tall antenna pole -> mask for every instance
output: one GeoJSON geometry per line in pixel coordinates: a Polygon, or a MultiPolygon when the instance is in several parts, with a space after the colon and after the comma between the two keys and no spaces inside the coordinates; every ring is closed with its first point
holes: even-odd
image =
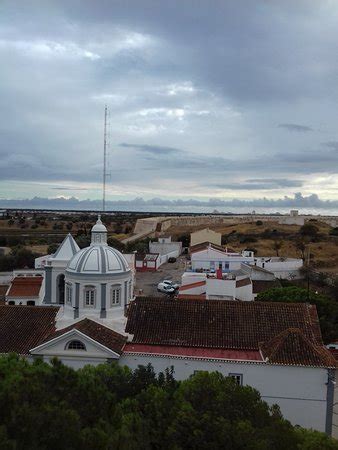
{"type": "Polygon", "coordinates": [[[104,146],[103,165],[103,197],[102,208],[103,212],[105,211],[106,193],[106,180],[107,176],[106,169],[106,160],[107,154],[106,156],[107,146],[107,105],[105,105],[104,118],[104,146]]]}

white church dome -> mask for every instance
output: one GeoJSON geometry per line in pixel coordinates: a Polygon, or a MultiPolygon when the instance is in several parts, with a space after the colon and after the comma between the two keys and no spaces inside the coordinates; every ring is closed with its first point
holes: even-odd
{"type": "Polygon", "coordinates": [[[91,230],[92,237],[90,246],[83,249],[76,253],[69,262],[66,269],[66,273],[71,274],[103,275],[116,274],[124,274],[130,271],[128,264],[123,255],[117,250],[107,245],[107,228],[103,225],[99,216],[98,220],[91,230]]]}

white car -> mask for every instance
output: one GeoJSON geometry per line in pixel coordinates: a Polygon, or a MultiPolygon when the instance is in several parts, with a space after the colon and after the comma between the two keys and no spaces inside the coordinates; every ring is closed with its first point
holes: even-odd
{"type": "Polygon", "coordinates": [[[167,284],[163,282],[162,282],[157,285],[157,290],[160,292],[168,294],[174,294],[175,292],[175,288],[170,285],[167,284]]]}
{"type": "Polygon", "coordinates": [[[169,280],[163,280],[162,283],[172,287],[176,290],[179,288],[179,285],[169,280]]]}

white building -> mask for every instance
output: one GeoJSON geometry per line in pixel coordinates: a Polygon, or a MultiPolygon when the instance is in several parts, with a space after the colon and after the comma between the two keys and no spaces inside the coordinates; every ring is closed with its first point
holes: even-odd
{"type": "Polygon", "coordinates": [[[316,309],[314,305],[255,302],[211,301],[147,298],[140,298],[132,303],[129,311],[126,332],[133,336],[132,341],[126,344],[120,359],[120,364],[125,364],[133,369],[151,363],[157,373],[173,367],[175,379],[182,380],[199,371],[218,371],[224,375],[233,377],[240,384],[249,385],[257,389],[268,404],[279,404],[282,413],[292,424],[327,432],[331,434],[332,426],[334,394],[335,360],[327,349],[323,346],[316,309]]]}
{"type": "Polygon", "coordinates": [[[212,273],[220,270],[223,272],[231,272],[240,269],[242,263],[253,264],[254,262],[254,254],[250,251],[244,251],[239,253],[231,249],[224,248],[210,243],[206,243],[199,246],[191,247],[190,250],[190,263],[186,269],[196,272],[205,272],[212,273]]]}
{"type": "Polygon", "coordinates": [[[295,279],[301,277],[300,270],[304,264],[302,259],[278,257],[254,257],[253,251],[243,251],[240,253],[233,250],[214,245],[214,244],[207,243],[190,248],[190,255],[191,261],[187,266],[187,270],[198,272],[213,273],[220,269],[223,273],[236,271],[240,269],[242,264],[253,265],[271,272],[276,278],[295,279]]]}
{"type": "Polygon", "coordinates": [[[91,232],[91,245],[81,250],[72,236],[68,234],[55,253],[37,259],[36,267],[44,267],[45,276],[42,286],[43,296],[40,302],[35,304],[52,305],[63,305],[62,314],[65,324],[70,320],[89,317],[106,320],[123,316],[126,306],[133,297],[135,254],[129,254],[125,256],[107,244],[107,230],[99,218],[91,232]]]}
{"type": "Polygon", "coordinates": [[[157,242],[153,241],[149,241],[149,252],[155,254],[159,254],[162,258],[167,260],[171,257],[177,258],[182,252],[182,242],[176,242],[172,241],[170,236],[162,236],[164,237],[159,237],[157,242]]]}
{"type": "Polygon", "coordinates": [[[209,299],[230,300],[235,300],[250,301],[254,300],[252,281],[246,274],[239,272],[237,275],[235,272],[231,273],[223,274],[219,277],[214,274],[210,274],[190,272],[185,272],[182,276],[182,283],[179,289],[178,298],[185,299],[198,297],[201,299],[211,300],[209,299]]]}

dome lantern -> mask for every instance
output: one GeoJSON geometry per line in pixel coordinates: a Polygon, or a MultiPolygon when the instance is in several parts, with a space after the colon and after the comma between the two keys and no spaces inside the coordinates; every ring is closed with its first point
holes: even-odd
{"type": "Polygon", "coordinates": [[[97,223],[92,227],[91,234],[91,246],[96,245],[107,245],[107,230],[105,226],[102,222],[101,220],[101,216],[99,213],[97,223]]]}

